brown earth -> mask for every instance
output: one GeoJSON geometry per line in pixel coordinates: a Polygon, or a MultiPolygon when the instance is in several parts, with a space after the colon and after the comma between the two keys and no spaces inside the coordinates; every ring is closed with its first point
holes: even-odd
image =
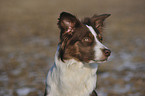
{"type": "Polygon", "coordinates": [[[70,12],[81,18],[87,17],[97,13],[97,14],[108,13],[113,14],[106,21],[106,25],[104,29],[104,44],[112,50],[112,55],[108,63],[99,65],[98,76],[97,89],[99,96],[145,96],[145,31],[145,0],[87,0],[89,1],[81,0],[19,0],[1,0],[0,3],[0,96],[43,96],[45,85],[45,81],[48,70],[52,65],[54,61],[54,55],[56,50],[59,37],[59,30],[57,26],[57,19],[61,11],[65,11],[70,12]]]}

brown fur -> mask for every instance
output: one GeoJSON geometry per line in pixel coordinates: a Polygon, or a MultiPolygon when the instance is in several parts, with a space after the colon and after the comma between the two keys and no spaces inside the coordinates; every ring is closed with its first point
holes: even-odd
{"type": "Polygon", "coordinates": [[[74,15],[64,12],[63,11],[60,15],[58,25],[61,30],[60,35],[60,41],[59,46],[60,44],[59,54],[59,58],[63,61],[68,59],[75,58],[77,60],[85,62],[89,62],[89,61],[94,59],[94,53],[93,46],[95,46],[94,42],[94,38],[92,34],[90,33],[88,29],[85,25],[89,25],[93,27],[98,35],[97,34],[99,40],[102,41],[102,33],[103,21],[109,16],[110,16],[109,14],[97,15],[92,16],[94,17],[89,18],[85,18],[82,22],[82,24],[74,15]],[[89,41],[84,41],[87,39],[89,41]]]}
{"type": "MultiPolygon", "coordinates": [[[[88,26],[85,25],[87,25],[92,26],[95,31],[96,31],[98,40],[102,42],[103,37],[102,35],[103,21],[111,14],[95,15],[90,18],[86,18],[81,22],[73,15],[69,13],[63,12],[60,15],[58,23],[58,25],[61,31],[60,34],[59,48],[58,53],[59,54],[58,57],[60,59],[64,62],[66,61],[64,60],[72,59],[72,58],[78,61],[85,62],[85,63],[89,63],[90,60],[95,60],[95,52],[94,48],[97,43],[95,41],[96,36],[95,38],[92,31],[91,33],[88,26]]],[[[109,56],[111,52],[109,49],[103,49],[100,51],[104,52],[104,56],[106,56],[105,58],[109,56]]],[[[88,96],[98,96],[96,92],[93,89],[93,92],[88,96]]],[[[48,95],[47,94],[47,91],[46,90],[44,96],[48,95]]]]}

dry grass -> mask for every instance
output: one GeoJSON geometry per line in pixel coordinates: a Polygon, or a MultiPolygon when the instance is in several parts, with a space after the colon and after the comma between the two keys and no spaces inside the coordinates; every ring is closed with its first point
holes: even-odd
{"type": "Polygon", "coordinates": [[[44,91],[44,80],[46,76],[48,70],[53,63],[53,59],[57,45],[59,37],[59,30],[57,27],[57,19],[61,11],[65,11],[70,12],[76,15],[81,18],[95,14],[109,13],[113,15],[106,20],[106,26],[104,29],[104,36],[106,45],[113,51],[111,62],[110,60],[109,64],[102,64],[99,69],[98,91],[109,94],[105,96],[129,96],[129,94],[140,94],[131,96],[143,96],[145,91],[144,90],[143,81],[145,77],[138,77],[138,74],[145,72],[145,67],[140,73],[139,69],[133,70],[122,70],[120,75],[120,71],[116,71],[117,68],[128,60],[137,64],[143,64],[142,67],[145,63],[145,31],[144,33],[145,20],[144,16],[145,16],[144,6],[145,2],[144,0],[119,0],[90,0],[86,1],[82,0],[45,0],[1,0],[0,3],[0,79],[0,91],[0,95],[7,96],[5,95],[14,96],[18,96],[18,89],[26,87],[27,88],[35,88],[25,95],[30,96],[42,95],[44,91]],[[110,90],[109,88],[113,88],[117,83],[124,86],[130,82],[137,88],[131,89],[127,92],[123,93],[119,93],[115,91],[115,89],[110,90]],[[132,77],[130,81],[123,81],[128,72],[135,73],[137,74],[133,77],[132,77]],[[105,79],[101,79],[104,77],[101,77],[104,72],[108,72],[110,74],[117,73],[112,76],[120,76],[115,79],[110,75],[105,79]],[[126,59],[123,57],[122,53],[129,55],[126,59]],[[107,81],[109,83],[103,83],[107,81]]]}

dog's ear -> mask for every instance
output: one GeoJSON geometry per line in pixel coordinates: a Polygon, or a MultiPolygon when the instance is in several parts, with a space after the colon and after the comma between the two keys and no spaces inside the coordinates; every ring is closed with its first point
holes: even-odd
{"type": "Polygon", "coordinates": [[[111,15],[112,14],[104,14],[100,15],[94,15],[91,19],[91,23],[93,23],[93,26],[98,29],[101,34],[102,30],[102,29],[104,25],[104,23],[103,23],[105,19],[111,15]]]}
{"type": "Polygon", "coordinates": [[[70,37],[71,39],[74,33],[75,28],[79,27],[81,23],[80,22],[75,16],[71,14],[66,12],[62,12],[60,15],[60,16],[58,20],[58,25],[61,31],[60,34],[60,46],[59,53],[60,51],[59,56],[63,62],[64,52],[66,45],[69,43],[70,37]]]}
{"type": "Polygon", "coordinates": [[[58,20],[58,25],[62,32],[63,31],[65,33],[67,33],[72,34],[75,28],[75,27],[79,26],[80,22],[75,16],[71,14],[66,12],[62,12],[60,15],[59,19],[58,20]]]}

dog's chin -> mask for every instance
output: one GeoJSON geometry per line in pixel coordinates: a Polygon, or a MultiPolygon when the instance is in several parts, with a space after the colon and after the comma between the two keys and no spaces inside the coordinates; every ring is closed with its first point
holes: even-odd
{"type": "Polygon", "coordinates": [[[104,63],[109,59],[107,58],[99,60],[92,60],[92,63],[100,63],[98,64],[103,63],[104,63]]]}

